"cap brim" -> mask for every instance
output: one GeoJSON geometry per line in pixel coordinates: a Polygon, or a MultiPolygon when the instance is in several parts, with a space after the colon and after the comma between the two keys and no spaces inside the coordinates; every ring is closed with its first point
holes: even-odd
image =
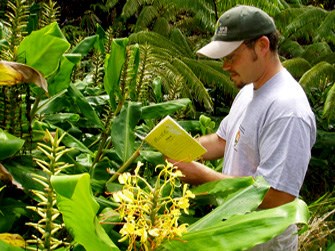
{"type": "Polygon", "coordinates": [[[215,59],[223,58],[231,53],[240,46],[243,42],[244,41],[213,41],[208,44],[197,51],[197,54],[200,55],[215,59]]]}

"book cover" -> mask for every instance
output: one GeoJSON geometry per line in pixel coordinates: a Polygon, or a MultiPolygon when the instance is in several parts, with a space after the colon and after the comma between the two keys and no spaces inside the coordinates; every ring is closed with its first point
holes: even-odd
{"type": "Polygon", "coordinates": [[[207,150],[195,139],[183,128],[174,120],[169,116],[167,116],[159,122],[150,132],[144,139],[148,144],[155,148],[163,154],[169,158],[179,161],[183,161],[188,162],[195,160],[202,156],[207,150]]]}

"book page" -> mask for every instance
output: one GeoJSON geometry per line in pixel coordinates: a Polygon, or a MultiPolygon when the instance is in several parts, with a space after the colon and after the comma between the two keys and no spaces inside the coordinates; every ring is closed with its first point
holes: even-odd
{"type": "Polygon", "coordinates": [[[170,116],[166,116],[162,121],[158,123],[144,139],[146,142],[155,148],[163,154],[169,158],[179,161],[183,161],[188,162],[195,160],[201,156],[206,152],[206,149],[185,130],[174,120],[170,116]]]}

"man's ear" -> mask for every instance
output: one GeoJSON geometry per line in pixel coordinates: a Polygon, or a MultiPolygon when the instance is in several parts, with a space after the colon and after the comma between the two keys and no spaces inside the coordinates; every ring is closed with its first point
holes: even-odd
{"type": "Polygon", "coordinates": [[[262,36],[257,40],[256,45],[256,47],[259,52],[264,55],[270,50],[270,42],[268,38],[269,37],[263,36],[262,36]]]}

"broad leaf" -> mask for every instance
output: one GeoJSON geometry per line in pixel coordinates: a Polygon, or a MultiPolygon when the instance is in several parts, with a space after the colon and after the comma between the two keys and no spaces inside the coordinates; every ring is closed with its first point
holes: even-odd
{"type": "Polygon", "coordinates": [[[86,56],[91,49],[95,47],[94,46],[98,38],[98,35],[94,35],[92,36],[86,37],[78,44],[74,47],[71,53],[79,54],[83,57],[86,56]]]}
{"type": "Polygon", "coordinates": [[[113,144],[116,152],[119,157],[123,162],[127,161],[132,154],[135,150],[134,144],[135,138],[134,129],[138,122],[140,118],[140,107],[138,103],[129,102],[124,105],[119,116],[117,116],[113,122],[111,130],[111,135],[113,144]]]}
{"type": "Polygon", "coordinates": [[[105,64],[105,68],[104,87],[108,95],[109,95],[112,108],[115,110],[118,99],[121,99],[121,90],[119,84],[123,67],[126,60],[126,47],[128,43],[128,38],[123,38],[121,39],[114,39],[112,43],[110,55],[107,55],[105,64]]]}
{"type": "Polygon", "coordinates": [[[185,98],[181,99],[170,101],[159,103],[149,105],[141,108],[141,115],[143,119],[159,119],[173,113],[182,108],[184,108],[192,102],[189,99],[185,98]]]}
{"type": "Polygon", "coordinates": [[[19,62],[24,63],[33,67],[42,73],[46,78],[51,74],[58,68],[61,57],[66,50],[69,49],[70,45],[62,33],[57,23],[52,23],[37,31],[33,31],[30,35],[24,38],[20,45],[18,49],[18,58],[19,62]]]}
{"type": "Polygon", "coordinates": [[[9,86],[17,84],[28,83],[33,83],[40,87],[41,88],[46,92],[48,92],[48,87],[45,78],[41,75],[42,74],[33,68],[24,64],[16,63],[17,62],[0,61],[0,86],[2,85],[9,86]]]}
{"type": "Polygon", "coordinates": [[[103,128],[103,125],[100,119],[95,111],[85,98],[83,94],[72,84],[71,83],[68,89],[69,95],[73,100],[75,106],[76,105],[77,105],[80,111],[85,117],[89,123],[90,126],[94,128],[103,128]]]}
{"type": "Polygon", "coordinates": [[[24,144],[25,141],[12,135],[7,132],[0,129],[0,160],[3,160],[8,158],[12,156],[20,150],[24,144]]]}
{"type": "Polygon", "coordinates": [[[227,251],[244,250],[252,247],[258,244],[263,243],[282,233],[289,225],[300,223],[307,224],[309,213],[307,205],[302,200],[296,199],[295,201],[272,209],[257,211],[247,214],[234,216],[224,222],[220,222],[207,228],[197,231],[188,232],[176,240],[167,241],[157,250],[201,250],[212,251],[223,250],[227,251]]]}
{"type": "Polygon", "coordinates": [[[74,237],[75,241],[82,245],[87,251],[104,250],[119,250],[115,244],[110,239],[100,224],[96,216],[99,206],[93,196],[90,185],[90,178],[89,174],[85,173],[84,174],[68,176],[51,176],[51,183],[57,195],[57,205],[63,216],[63,219],[66,226],[70,231],[74,237]]]}
{"type": "Polygon", "coordinates": [[[224,203],[220,205],[211,212],[190,226],[188,230],[189,232],[207,228],[216,224],[224,219],[228,219],[235,215],[242,215],[250,212],[257,209],[261,203],[265,195],[269,188],[269,186],[265,180],[261,177],[257,177],[257,180],[246,187],[244,186],[252,181],[252,177],[244,177],[246,178],[228,179],[222,180],[218,183],[216,183],[216,186],[209,190],[209,193],[214,193],[218,194],[227,193],[232,193],[229,197],[225,199],[224,203]],[[235,189],[238,192],[233,193],[235,189]],[[230,189],[228,185],[232,185],[230,189]],[[227,181],[227,184],[224,182],[227,181]],[[218,185],[222,184],[222,186],[218,185]]]}
{"type": "Polygon", "coordinates": [[[54,74],[48,79],[50,96],[52,96],[68,88],[71,82],[71,75],[73,71],[74,66],[79,62],[81,58],[80,54],[65,54],[62,58],[60,64],[60,66],[54,74]]]}
{"type": "Polygon", "coordinates": [[[6,242],[0,240],[0,250],[5,251],[23,251],[24,249],[19,247],[13,246],[6,242]]]}

